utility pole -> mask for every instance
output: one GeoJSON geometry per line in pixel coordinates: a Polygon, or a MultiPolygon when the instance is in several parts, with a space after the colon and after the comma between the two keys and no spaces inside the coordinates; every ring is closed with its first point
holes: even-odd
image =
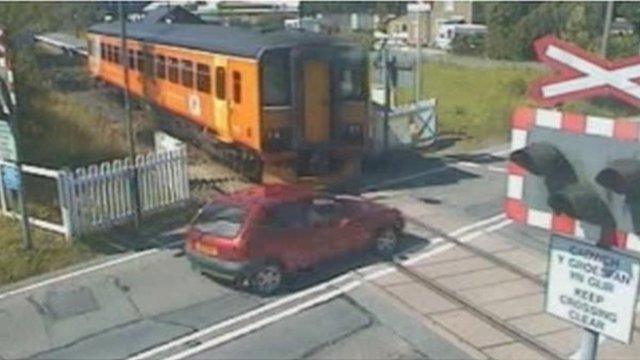
{"type": "Polygon", "coordinates": [[[389,115],[391,104],[391,91],[390,70],[389,52],[388,45],[385,41],[383,48],[382,61],[384,69],[384,106],[383,129],[383,138],[384,152],[388,151],[389,131],[389,115]]]}
{"type": "Polygon", "coordinates": [[[600,52],[603,57],[606,57],[608,41],[612,19],[614,2],[611,0],[607,2],[604,27],[603,31],[601,47],[600,52]]]}
{"type": "Polygon", "coordinates": [[[129,61],[127,45],[126,23],[127,19],[126,13],[122,0],[118,4],[121,27],[121,64],[123,68],[123,78],[124,88],[123,97],[124,105],[125,125],[127,133],[129,156],[131,160],[133,168],[133,172],[130,183],[132,192],[134,213],[134,223],[135,229],[139,227],[141,216],[140,201],[137,177],[137,170],[135,166],[136,152],[135,135],[131,115],[131,108],[129,90],[129,61]]]}
{"type": "Polygon", "coordinates": [[[420,100],[421,86],[421,39],[421,27],[420,25],[421,21],[420,15],[420,11],[415,11],[415,20],[416,24],[415,28],[416,32],[416,43],[415,66],[415,101],[417,104],[420,100]]]}

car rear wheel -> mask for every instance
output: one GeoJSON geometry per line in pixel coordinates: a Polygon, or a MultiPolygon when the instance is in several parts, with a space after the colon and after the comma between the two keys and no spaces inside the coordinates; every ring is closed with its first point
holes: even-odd
{"type": "Polygon", "coordinates": [[[390,257],[395,253],[398,243],[398,237],[397,233],[394,229],[390,228],[389,229],[385,229],[379,232],[376,239],[375,248],[377,253],[382,256],[386,257],[390,257]]]}
{"type": "Polygon", "coordinates": [[[281,269],[277,264],[269,263],[258,268],[253,274],[250,279],[250,287],[255,292],[264,295],[269,295],[275,293],[281,286],[283,277],[281,269]]]}

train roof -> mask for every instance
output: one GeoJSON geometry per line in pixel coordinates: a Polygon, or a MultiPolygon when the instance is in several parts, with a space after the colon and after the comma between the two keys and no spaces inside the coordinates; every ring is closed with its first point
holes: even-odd
{"type": "MultiPolygon", "coordinates": [[[[308,46],[349,45],[347,41],[334,37],[307,32],[282,30],[270,32],[261,32],[244,28],[202,24],[176,24],[156,23],[152,24],[136,23],[127,23],[127,37],[136,40],[208,51],[249,58],[259,58],[265,50],[276,48],[292,48],[300,46],[308,46]]],[[[120,36],[120,22],[115,22],[98,24],[89,28],[89,32],[99,34],[114,36],[120,36]]]]}

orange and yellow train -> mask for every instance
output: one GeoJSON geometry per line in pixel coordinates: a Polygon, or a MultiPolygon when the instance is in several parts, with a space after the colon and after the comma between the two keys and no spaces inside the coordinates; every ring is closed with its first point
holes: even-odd
{"type": "Polygon", "coordinates": [[[267,172],[291,182],[306,176],[333,180],[358,173],[367,133],[366,101],[367,97],[366,54],[361,48],[332,37],[295,31],[259,32],[241,28],[207,25],[159,23],[155,24],[133,23],[127,26],[126,52],[122,48],[119,26],[116,22],[94,25],[89,31],[89,70],[94,77],[121,88],[128,86],[131,93],[209,132],[215,155],[247,173],[253,180],[261,180],[267,172]],[[124,67],[128,67],[128,79],[124,77],[124,67]]]}

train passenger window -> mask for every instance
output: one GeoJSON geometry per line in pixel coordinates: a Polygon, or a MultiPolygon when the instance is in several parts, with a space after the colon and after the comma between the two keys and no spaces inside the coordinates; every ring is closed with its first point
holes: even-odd
{"type": "Polygon", "coordinates": [[[217,67],[216,68],[216,97],[221,100],[224,100],[226,97],[226,73],[224,68],[220,66],[219,66],[217,67]]]}
{"type": "Polygon", "coordinates": [[[114,63],[119,64],[121,63],[121,48],[117,46],[116,45],[113,49],[113,59],[114,63]]]}
{"type": "Polygon", "coordinates": [[[170,82],[177,83],[179,82],[179,64],[178,59],[170,57],[169,59],[168,57],[168,78],[170,82]]]}
{"type": "Polygon", "coordinates": [[[137,51],[136,56],[137,54],[137,70],[140,72],[144,72],[145,70],[145,66],[146,58],[147,54],[145,54],[141,51],[137,51]]]}
{"type": "Polygon", "coordinates": [[[236,104],[239,104],[241,101],[241,75],[238,71],[234,71],[232,76],[233,82],[233,99],[236,104]]]}
{"type": "Polygon", "coordinates": [[[208,65],[197,63],[197,90],[206,93],[211,93],[211,84],[210,69],[208,65]]]}
{"type": "Polygon", "coordinates": [[[130,49],[128,49],[128,63],[129,69],[136,70],[136,61],[135,54],[134,50],[130,49]]]}
{"type": "Polygon", "coordinates": [[[186,87],[192,88],[193,86],[193,75],[194,77],[193,68],[193,61],[183,60],[181,62],[181,83],[186,87]]]}
{"type": "Polygon", "coordinates": [[[106,44],[102,43],[100,45],[100,55],[101,59],[106,60],[107,58],[107,53],[106,44]]]}
{"type": "Polygon", "coordinates": [[[284,51],[272,50],[264,54],[262,62],[261,84],[262,92],[262,100],[264,106],[285,106],[290,104],[291,94],[291,87],[289,63],[289,51],[284,51]]]}
{"type": "Polygon", "coordinates": [[[166,77],[166,60],[165,56],[159,55],[156,58],[155,68],[156,76],[156,77],[160,79],[165,79],[166,77]]]}

